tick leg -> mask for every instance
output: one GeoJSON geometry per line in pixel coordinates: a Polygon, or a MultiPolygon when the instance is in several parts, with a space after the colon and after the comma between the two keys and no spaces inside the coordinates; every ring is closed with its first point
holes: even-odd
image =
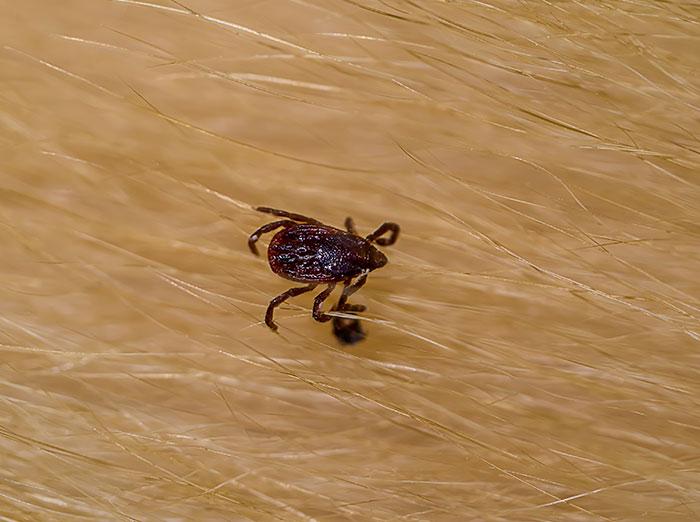
{"type": "MultiPolygon", "coordinates": [[[[351,345],[363,340],[366,336],[359,319],[351,319],[335,316],[333,318],[333,332],[335,336],[342,344],[351,345]]],[[[345,287],[337,304],[332,310],[349,313],[359,313],[365,311],[366,307],[363,305],[353,305],[346,302],[349,297],[366,282],[366,273],[357,280],[354,285],[350,285],[352,279],[348,279],[344,282],[345,287]]]]}
{"type": "Polygon", "coordinates": [[[358,235],[355,226],[354,221],[352,217],[346,217],[344,225],[345,223],[346,230],[352,234],[358,235]]]}
{"type": "Polygon", "coordinates": [[[313,310],[313,316],[316,321],[322,322],[326,322],[332,319],[332,316],[326,314],[321,311],[320,308],[325,300],[331,293],[335,287],[335,283],[330,283],[327,288],[316,297],[314,301],[313,310]]]}
{"type": "Polygon", "coordinates": [[[256,207],[255,210],[265,213],[271,214],[276,216],[283,217],[293,220],[297,222],[317,224],[322,224],[321,222],[315,219],[311,218],[298,214],[289,212],[282,210],[266,207],[256,207]]]}
{"type": "Polygon", "coordinates": [[[257,249],[256,243],[261,235],[276,229],[280,227],[285,227],[285,228],[296,225],[295,221],[287,220],[282,220],[267,224],[261,227],[252,234],[251,235],[248,240],[248,245],[252,253],[256,255],[260,255],[257,249]]]}
{"type": "Polygon", "coordinates": [[[288,299],[313,290],[318,285],[314,284],[310,284],[304,287],[292,288],[276,297],[269,303],[265,317],[265,322],[270,329],[276,331],[278,327],[273,320],[274,309],[288,299]]]}
{"type": "Polygon", "coordinates": [[[375,242],[379,245],[384,246],[388,246],[393,244],[397,239],[399,235],[400,228],[398,224],[390,222],[385,222],[387,223],[382,224],[378,229],[365,238],[371,242],[375,242]],[[390,238],[379,238],[388,231],[392,232],[390,238]]]}
{"type": "Polygon", "coordinates": [[[361,305],[345,304],[342,309],[343,310],[338,310],[336,311],[349,312],[356,312],[360,313],[365,311],[366,310],[366,306],[365,305],[361,305]]]}
{"type": "Polygon", "coordinates": [[[361,305],[348,305],[346,304],[349,297],[365,284],[367,278],[367,274],[363,274],[354,284],[350,285],[350,280],[346,280],[344,289],[336,307],[337,311],[344,311],[348,310],[357,311],[364,311],[365,307],[361,305]]]}

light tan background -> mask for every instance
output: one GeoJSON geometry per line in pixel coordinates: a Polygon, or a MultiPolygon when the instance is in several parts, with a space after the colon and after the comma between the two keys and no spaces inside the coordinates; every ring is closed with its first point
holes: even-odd
{"type": "Polygon", "coordinates": [[[699,162],[700,10],[695,2],[548,2],[389,0],[230,1],[1,0],[0,14],[0,514],[8,520],[426,520],[698,520],[700,516],[700,331],[699,162]],[[280,206],[339,226],[349,213],[366,234],[386,219],[400,222],[404,235],[386,252],[391,260],[352,301],[368,305],[366,342],[346,349],[309,316],[310,295],[278,310],[279,336],[260,323],[268,300],[290,286],[247,251],[246,235],[270,219],[251,210],[254,205],[280,206]]]}

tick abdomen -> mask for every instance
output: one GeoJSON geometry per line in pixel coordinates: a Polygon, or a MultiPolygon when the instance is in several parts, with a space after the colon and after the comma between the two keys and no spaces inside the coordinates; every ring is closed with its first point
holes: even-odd
{"type": "Polygon", "coordinates": [[[274,236],[268,248],[268,258],[271,269],[277,274],[287,279],[300,282],[326,282],[339,281],[357,276],[368,268],[371,246],[367,240],[339,229],[321,225],[306,224],[284,229],[274,236]]]}

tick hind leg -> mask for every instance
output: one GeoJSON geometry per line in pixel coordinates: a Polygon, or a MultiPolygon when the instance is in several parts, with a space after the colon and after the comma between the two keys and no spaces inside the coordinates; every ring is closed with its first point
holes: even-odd
{"type": "Polygon", "coordinates": [[[398,224],[390,222],[385,222],[374,232],[366,237],[367,241],[374,242],[381,246],[388,246],[394,244],[398,238],[400,230],[400,228],[398,224]],[[383,238],[379,237],[390,231],[391,235],[387,238],[383,238]]]}
{"type": "Polygon", "coordinates": [[[285,227],[285,228],[296,225],[295,221],[287,220],[282,220],[270,223],[269,223],[261,227],[252,234],[251,235],[248,240],[248,245],[252,253],[256,255],[260,255],[257,249],[256,243],[262,234],[269,232],[281,227],[285,227]]]}
{"type": "Polygon", "coordinates": [[[315,224],[322,224],[321,222],[315,219],[307,217],[302,215],[268,207],[256,207],[255,210],[261,212],[271,214],[280,217],[284,217],[292,220],[297,222],[315,224]]]}
{"type": "Polygon", "coordinates": [[[276,297],[269,303],[265,317],[265,322],[270,329],[276,331],[278,327],[273,320],[274,309],[288,299],[313,290],[318,285],[314,284],[310,284],[304,287],[292,288],[276,297]]]}
{"type": "Polygon", "coordinates": [[[327,298],[331,294],[335,287],[335,283],[330,283],[327,288],[316,297],[314,301],[313,310],[313,317],[316,321],[321,322],[326,322],[332,319],[330,315],[323,313],[320,309],[323,303],[327,298]]]}

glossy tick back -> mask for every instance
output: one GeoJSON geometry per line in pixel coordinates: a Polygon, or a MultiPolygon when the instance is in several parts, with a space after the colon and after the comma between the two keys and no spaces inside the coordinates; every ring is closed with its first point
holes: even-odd
{"type": "Polygon", "coordinates": [[[359,236],[356,232],[352,218],[348,217],[345,222],[346,231],[325,225],[318,221],[301,215],[266,207],[256,207],[258,211],[285,218],[262,226],[249,237],[248,244],[253,254],[258,255],[256,243],[262,234],[281,228],[273,237],[268,248],[268,261],[273,272],[287,279],[308,284],[302,287],[291,288],[271,301],[267,309],[265,322],[273,331],[278,329],[273,320],[274,309],[287,299],[314,290],[320,283],[328,286],[314,299],[313,318],[320,322],[330,321],[332,317],[322,312],[320,308],[337,283],[343,282],[344,288],[337,304],[332,310],[360,312],[364,310],[363,306],[349,305],[346,300],[366,282],[367,274],[371,271],[384,266],[387,262],[387,257],[372,244],[387,246],[396,242],[400,230],[397,224],[388,222],[383,224],[374,232],[366,237],[359,236]],[[388,232],[391,234],[387,238],[381,237],[388,232]]]}

